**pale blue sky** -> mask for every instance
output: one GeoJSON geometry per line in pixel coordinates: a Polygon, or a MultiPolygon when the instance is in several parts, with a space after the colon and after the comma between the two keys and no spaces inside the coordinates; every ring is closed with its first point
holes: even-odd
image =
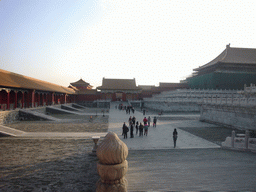
{"type": "Polygon", "coordinates": [[[103,78],[136,78],[137,85],[156,85],[160,82],[178,82],[191,74],[193,69],[205,64],[213,59],[225,49],[226,44],[231,43],[231,47],[256,48],[256,2],[252,0],[217,0],[213,1],[207,0],[186,0],[182,1],[160,0],[124,0],[120,1],[102,0],[98,1],[84,0],[0,0],[0,68],[6,70],[54,83],[65,86],[82,78],[95,87],[100,86],[103,78]]]}

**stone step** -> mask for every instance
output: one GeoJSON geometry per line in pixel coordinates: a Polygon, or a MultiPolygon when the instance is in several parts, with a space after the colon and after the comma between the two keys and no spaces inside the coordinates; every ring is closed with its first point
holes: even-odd
{"type": "Polygon", "coordinates": [[[78,104],[72,103],[72,107],[77,108],[85,109],[87,108],[83,106],[78,104]]]}
{"type": "Polygon", "coordinates": [[[23,115],[28,115],[39,118],[40,119],[47,120],[56,121],[60,121],[60,119],[44,114],[36,111],[23,109],[21,109],[19,110],[21,118],[23,115]]]}
{"type": "Polygon", "coordinates": [[[47,106],[46,108],[46,112],[56,114],[54,113],[61,114],[70,114],[83,115],[83,114],[73,111],[71,111],[55,107],[51,106],[47,106]]]}
{"type": "Polygon", "coordinates": [[[69,105],[61,105],[61,109],[72,111],[83,112],[83,110],[78,109],[69,105]]]}
{"type": "Polygon", "coordinates": [[[19,136],[25,133],[25,132],[18,130],[8,127],[1,125],[0,126],[0,134],[2,134],[8,136],[19,136]]]}

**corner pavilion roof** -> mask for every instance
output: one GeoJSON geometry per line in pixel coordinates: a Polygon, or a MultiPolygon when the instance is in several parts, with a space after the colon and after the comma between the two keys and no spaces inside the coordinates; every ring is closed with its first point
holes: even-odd
{"type": "Polygon", "coordinates": [[[44,81],[29,77],[18,74],[0,69],[0,87],[16,88],[27,89],[37,90],[54,92],[71,94],[75,94],[75,91],[72,89],[58,85],[44,81]]]}
{"type": "Polygon", "coordinates": [[[80,85],[87,86],[90,84],[86,82],[81,78],[81,79],[75,82],[71,83],[70,84],[74,86],[80,85]]]}
{"type": "Polygon", "coordinates": [[[107,79],[103,78],[102,82],[102,86],[97,87],[97,89],[102,90],[140,90],[142,89],[136,86],[135,78],[133,79],[107,79]]]}
{"type": "Polygon", "coordinates": [[[200,71],[200,70],[205,68],[210,67],[219,63],[224,63],[243,64],[256,64],[256,49],[248,48],[231,48],[230,45],[227,45],[225,50],[218,56],[214,59],[208,63],[198,68],[194,69],[194,71],[200,71]]]}

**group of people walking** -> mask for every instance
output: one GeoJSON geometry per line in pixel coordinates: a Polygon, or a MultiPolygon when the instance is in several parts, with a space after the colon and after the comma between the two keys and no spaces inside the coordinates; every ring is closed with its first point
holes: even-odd
{"type": "Polygon", "coordinates": [[[125,110],[126,112],[126,114],[130,114],[132,112],[134,115],[135,110],[133,106],[127,105],[129,106],[125,106],[122,104],[118,104],[120,105],[115,107],[118,108],[120,110],[125,110]]]}
{"type": "MultiPolygon", "coordinates": [[[[138,135],[139,133],[139,137],[147,136],[148,135],[148,131],[151,124],[151,118],[149,115],[147,119],[145,116],[142,120],[142,122],[136,121],[136,117],[135,116],[131,117],[131,115],[128,120],[128,124],[127,125],[125,121],[123,124],[122,130],[122,134],[126,140],[128,136],[128,132],[130,132],[130,138],[134,138],[134,131],[136,131],[135,134],[138,135]]],[[[121,103],[118,107],[119,110],[123,110],[126,111],[126,114],[130,114],[131,111],[134,114],[135,109],[131,106],[123,106],[121,103]]],[[[177,129],[174,129],[173,134],[173,138],[174,148],[176,148],[176,144],[178,136],[178,134],[177,129]]],[[[152,121],[153,125],[153,127],[156,127],[157,121],[157,117],[155,116],[152,121]]]]}
{"type": "MultiPolygon", "coordinates": [[[[142,121],[143,121],[143,125],[141,122],[137,121],[136,120],[135,116],[131,117],[131,115],[129,119],[128,120],[128,124],[130,125],[126,125],[125,121],[122,128],[122,134],[124,137],[124,139],[127,139],[127,135],[130,130],[130,138],[134,138],[134,129],[136,129],[136,136],[139,132],[139,136],[142,137],[143,137],[143,135],[147,136],[148,134],[148,130],[150,126],[151,121],[151,117],[149,116],[148,118],[144,117],[142,121]]],[[[153,127],[156,127],[157,119],[155,116],[153,119],[153,127]]]]}

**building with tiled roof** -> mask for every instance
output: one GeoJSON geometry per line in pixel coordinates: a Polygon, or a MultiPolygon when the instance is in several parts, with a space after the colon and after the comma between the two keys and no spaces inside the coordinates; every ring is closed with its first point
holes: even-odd
{"type": "Polygon", "coordinates": [[[102,82],[102,86],[97,87],[97,89],[101,91],[101,98],[104,99],[108,99],[113,101],[120,100],[126,101],[127,100],[136,100],[140,97],[137,95],[141,92],[141,88],[137,87],[136,84],[135,78],[133,79],[109,79],[103,78],[102,82]]]}
{"type": "Polygon", "coordinates": [[[81,77],[81,79],[75,82],[71,83],[70,84],[78,89],[90,89],[94,86],[91,86],[89,83],[85,82],[81,77]]]}
{"type": "Polygon", "coordinates": [[[4,70],[0,69],[0,109],[4,110],[6,109],[10,109],[30,107],[41,106],[53,104],[58,103],[64,103],[69,102],[74,99],[75,90],[51,83],[33,78],[25,76],[4,70]]]}
{"type": "Polygon", "coordinates": [[[83,104],[84,102],[97,100],[100,99],[100,95],[97,91],[96,89],[92,89],[93,86],[86,82],[81,78],[81,79],[75,82],[71,83],[70,83],[69,87],[75,90],[77,94],[77,95],[76,99],[78,103],[83,104]]]}
{"type": "Polygon", "coordinates": [[[214,59],[208,63],[193,70],[195,71],[192,76],[186,79],[186,83],[187,82],[190,88],[213,89],[243,89],[245,84],[250,85],[251,83],[256,84],[256,49],[246,48],[234,48],[227,45],[225,50],[219,55],[214,59]]]}

